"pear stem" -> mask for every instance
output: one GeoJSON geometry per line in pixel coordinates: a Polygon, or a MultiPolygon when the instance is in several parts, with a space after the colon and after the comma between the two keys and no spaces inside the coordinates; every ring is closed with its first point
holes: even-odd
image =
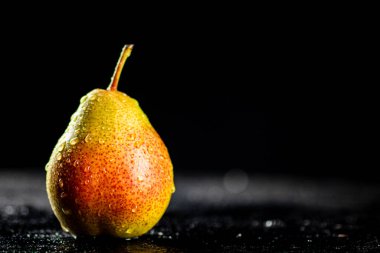
{"type": "Polygon", "coordinates": [[[130,55],[134,45],[132,44],[128,44],[123,47],[123,48],[119,59],[112,77],[111,80],[111,82],[108,87],[107,90],[112,91],[116,91],[121,73],[125,63],[127,59],[130,55]]]}

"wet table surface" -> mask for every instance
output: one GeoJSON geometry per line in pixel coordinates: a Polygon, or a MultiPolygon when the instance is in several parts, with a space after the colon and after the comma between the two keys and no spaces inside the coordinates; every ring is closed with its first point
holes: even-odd
{"type": "Polygon", "coordinates": [[[62,231],[50,208],[45,191],[44,169],[18,170],[0,170],[0,252],[254,252],[380,252],[380,246],[380,187],[374,182],[360,182],[326,179],[311,179],[299,177],[255,175],[248,176],[240,171],[228,173],[224,175],[175,175],[177,190],[166,213],[159,223],[147,235],[129,240],[108,238],[75,238],[62,231]]]}

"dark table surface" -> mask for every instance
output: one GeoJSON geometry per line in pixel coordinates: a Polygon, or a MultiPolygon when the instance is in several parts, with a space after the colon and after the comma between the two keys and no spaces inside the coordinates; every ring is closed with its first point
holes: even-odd
{"type": "Polygon", "coordinates": [[[247,175],[240,171],[233,171],[224,175],[192,175],[176,174],[175,180],[177,190],[166,213],[159,223],[146,235],[131,240],[107,238],[75,238],[62,231],[50,208],[45,191],[44,169],[15,170],[17,169],[0,171],[0,252],[254,252],[380,252],[380,188],[375,182],[351,181],[336,179],[315,179],[277,175],[247,175]]]}

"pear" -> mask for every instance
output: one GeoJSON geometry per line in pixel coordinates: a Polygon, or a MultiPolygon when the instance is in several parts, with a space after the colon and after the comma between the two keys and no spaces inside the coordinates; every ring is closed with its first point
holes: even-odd
{"type": "Polygon", "coordinates": [[[164,143],[149,121],[136,100],[121,92],[117,91],[118,81],[125,62],[131,53],[133,45],[126,45],[123,49],[108,89],[96,89],[81,98],[79,107],[72,117],[67,129],[58,141],[46,166],[46,185],[48,197],[53,211],[60,223],[63,230],[70,232],[73,236],[84,235],[96,236],[103,235],[125,238],[137,237],[149,231],[160,219],[167,208],[172,194],[175,190],[172,163],[164,143]]]}

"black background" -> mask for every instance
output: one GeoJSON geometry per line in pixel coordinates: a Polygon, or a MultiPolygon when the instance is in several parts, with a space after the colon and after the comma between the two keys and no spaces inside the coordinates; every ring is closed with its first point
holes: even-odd
{"type": "Polygon", "coordinates": [[[105,23],[106,18],[98,13],[93,15],[93,19],[80,18],[81,14],[47,12],[42,15],[25,11],[15,16],[2,17],[0,49],[1,167],[43,169],[57,140],[66,127],[82,96],[93,89],[107,87],[122,47],[126,43],[135,43],[135,48],[123,71],[118,89],[137,99],[168,147],[177,172],[223,173],[231,168],[239,168],[251,173],[271,173],[298,174],[316,177],[337,177],[361,179],[377,179],[378,155],[375,151],[378,111],[376,107],[377,94],[374,90],[379,80],[375,79],[377,58],[376,33],[369,28],[372,20],[364,20],[351,13],[344,17],[325,14],[312,14],[305,10],[302,15],[270,13],[259,16],[260,10],[250,13],[193,13],[184,17],[179,11],[174,18],[155,17],[137,19],[133,24],[121,15],[105,23]]]}

